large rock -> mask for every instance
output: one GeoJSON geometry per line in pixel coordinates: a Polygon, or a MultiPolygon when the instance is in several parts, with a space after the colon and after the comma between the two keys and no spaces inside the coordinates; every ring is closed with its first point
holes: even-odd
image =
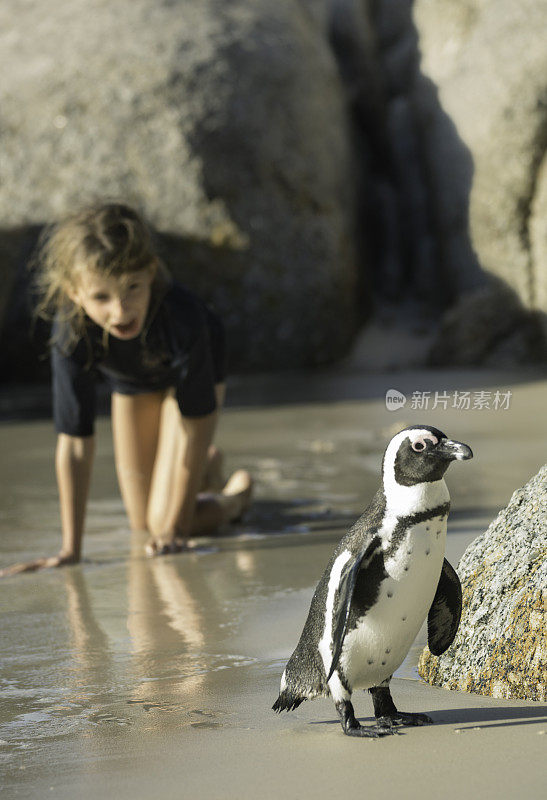
{"type": "Polygon", "coordinates": [[[352,156],[346,122],[346,110],[336,64],[318,15],[298,0],[272,3],[267,0],[76,0],[28,1],[6,0],[0,5],[1,107],[0,245],[11,257],[3,260],[3,279],[13,281],[14,264],[23,262],[36,228],[91,198],[116,195],[139,205],[159,232],[164,254],[176,274],[215,304],[227,322],[235,364],[266,368],[325,362],[343,352],[354,330],[354,288],[352,156]],[[14,232],[19,232],[19,248],[13,248],[14,232]]]}
{"type": "Polygon", "coordinates": [[[440,315],[446,304],[445,279],[438,262],[438,238],[433,214],[428,199],[428,189],[420,130],[414,105],[414,91],[419,78],[418,38],[412,18],[412,0],[330,0],[331,38],[347,88],[357,144],[361,157],[361,169],[359,173],[361,224],[366,231],[364,272],[381,301],[402,304],[415,303],[425,315],[440,315]]]}
{"type": "MultiPolygon", "coordinates": [[[[425,80],[415,93],[415,106],[422,120],[424,152],[428,164],[430,196],[444,240],[443,252],[444,268],[456,286],[474,290],[473,277],[479,268],[502,280],[513,292],[524,308],[536,310],[546,331],[547,297],[547,52],[544,33],[547,29],[547,3],[529,0],[415,0],[414,19],[419,34],[422,73],[437,86],[439,103],[430,101],[425,80]],[[462,285],[461,275],[468,276],[462,285]]],[[[462,327],[466,324],[465,308],[460,313],[462,327]]],[[[497,308],[500,316],[505,312],[502,306],[497,308]]]]}
{"type": "Polygon", "coordinates": [[[429,352],[428,363],[432,366],[442,367],[446,365],[469,366],[482,365],[499,368],[547,360],[547,351],[539,315],[526,309],[514,291],[498,278],[472,292],[465,293],[452,309],[447,311],[429,352]]]}
{"type": "Polygon", "coordinates": [[[547,464],[525,486],[514,493],[509,504],[496,518],[485,533],[478,537],[464,553],[457,570],[463,586],[463,613],[457,636],[451,647],[440,657],[432,656],[427,647],[420,658],[419,673],[430,683],[449,689],[468,691],[500,698],[539,700],[547,700],[547,464]]]}

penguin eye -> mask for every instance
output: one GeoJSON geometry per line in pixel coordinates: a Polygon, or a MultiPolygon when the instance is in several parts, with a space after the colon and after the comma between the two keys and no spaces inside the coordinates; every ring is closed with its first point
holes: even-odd
{"type": "Polygon", "coordinates": [[[423,452],[427,447],[427,443],[428,441],[435,445],[438,443],[438,439],[432,434],[426,434],[414,440],[411,444],[412,449],[416,452],[423,452]]]}

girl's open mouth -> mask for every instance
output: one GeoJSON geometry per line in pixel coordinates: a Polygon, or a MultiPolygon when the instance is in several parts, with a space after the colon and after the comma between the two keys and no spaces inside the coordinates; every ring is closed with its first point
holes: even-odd
{"type": "Polygon", "coordinates": [[[139,331],[139,323],[138,319],[134,319],[129,322],[122,324],[112,325],[110,329],[111,334],[118,337],[123,338],[130,338],[136,335],[139,331]]]}

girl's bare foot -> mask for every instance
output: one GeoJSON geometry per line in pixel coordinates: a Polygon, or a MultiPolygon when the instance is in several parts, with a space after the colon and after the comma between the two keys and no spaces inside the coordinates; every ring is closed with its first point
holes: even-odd
{"type": "Polygon", "coordinates": [[[231,522],[237,521],[249,507],[253,488],[253,481],[250,474],[247,470],[241,469],[233,473],[222,490],[222,494],[225,499],[227,508],[228,520],[231,522]]]}
{"type": "Polygon", "coordinates": [[[147,556],[152,557],[182,552],[188,548],[186,541],[178,537],[170,539],[150,538],[145,546],[145,551],[147,556]]]}

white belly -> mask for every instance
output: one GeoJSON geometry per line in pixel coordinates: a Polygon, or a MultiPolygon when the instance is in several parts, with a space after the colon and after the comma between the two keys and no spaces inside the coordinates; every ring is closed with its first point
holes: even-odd
{"type": "Polygon", "coordinates": [[[375,604],[360,620],[356,628],[346,635],[340,661],[351,688],[368,688],[378,685],[391,676],[404,660],[428,612],[435,594],[443,563],[446,539],[446,516],[437,517],[417,525],[408,531],[394,556],[388,559],[385,566],[388,577],[382,582],[379,595],[375,604]]]}

